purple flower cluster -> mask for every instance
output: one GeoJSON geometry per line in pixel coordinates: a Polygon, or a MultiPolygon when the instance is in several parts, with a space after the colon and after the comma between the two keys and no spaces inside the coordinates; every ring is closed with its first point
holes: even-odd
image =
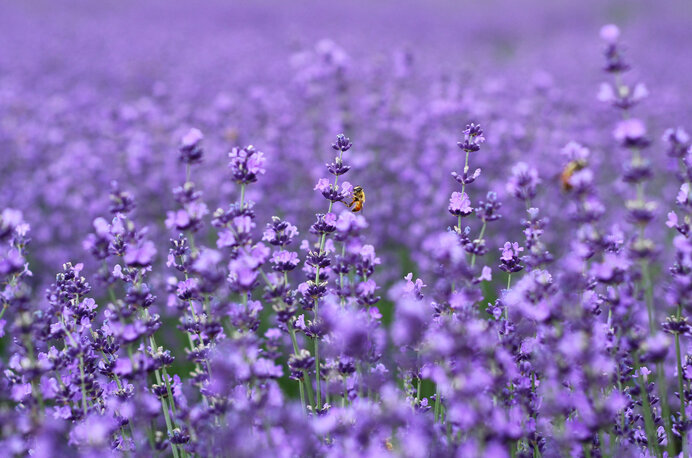
{"type": "MultiPolygon", "coordinates": [[[[12,456],[239,456],[559,457],[689,456],[692,429],[692,114],[678,96],[691,88],[689,83],[651,70],[682,51],[672,43],[665,53],[643,47],[636,60],[647,65],[637,69],[616,25],[601,27],[602,74],[597,66],[570,66],[561,55],[568,54],[583,63],[599,48],[595,24],[573,7],[585,30],[576,41],[558,34],[559,57],[548,59],[544,41],[511,44],[526,7],[505,1],[507,23],[481,8],[469,14],[461,34],[470,45],[463,58],[473,65],[435,54],[436,39],[455,40],[449,35],[422,37],[410,49],[399,48],[430,12],[402,7],[393,37],[398,47],[387,55],[369,56],[364,43],[375,42],[367,21],[358,24],[341,15],[314,30],[330,34],[347,22],[359,33],[341,42],[304,43],[313,32],[317,12],[297,6],[275,8],[313,31],[288,48],[267,46],[266,35],[286,33],[283,22],[261,20],[262,6],[232,6],[252,28],[213,25],[199,13],[213,14],[222,23],[224,6],[125,8],[94,28],[90,8],[74,6],[75,31],[102,32],[113,40],[95,50],[77,38],[89,63],[68,56],[63,50],[72,41],[70,33],[46,43],[38,61],[9,49],[12,65],[0,55],[0,449],[12,456]],[[145,71],[154,55],[171,77],[145,71]],[[144,12],[162,14],[171,24],[148,24],[144,12]],[[145,46],[149,37],[166,52],[145,46]],[[66,55],[63,66],[51,54],[66,55]]],[[[42,12],[11,7],[13,21],[0,17],[0,26],[13,33],[0,41],[35,48],[22,24],[40,20],[42,12]]],[[[662,5],[660,11],[637,10],[630,13],[647,25],[679,26],[680,34],[691,24],[662,5]]],[[[362,19],[391,18],[391,7],[352,5],[362,19]]],[[[636,42],[645,33],[629,27],[626,35],[636,42]]]]}

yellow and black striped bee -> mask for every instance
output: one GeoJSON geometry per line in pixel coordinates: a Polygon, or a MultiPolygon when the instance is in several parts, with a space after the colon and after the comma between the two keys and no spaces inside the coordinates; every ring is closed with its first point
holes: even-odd
{"type": "Polygon", "coordinates": [[[564,191],[570,191],[572,188],[572,186],[569,182],[573,174],[578,171],[583,169],[587,166],[587,162],[582,159],[578,159],[569,162],[562,171],[560,175],[560,180],[561,186],[564,191]]]}
{"type": "Polygon", "coordinates": [[[365,194],[361,186],[355,186],[353,189],[352,199],[351,202],[346,204],[350,208],[351,208],[353,212],[358,212],[362,210],[365,199],[365,194]]]}

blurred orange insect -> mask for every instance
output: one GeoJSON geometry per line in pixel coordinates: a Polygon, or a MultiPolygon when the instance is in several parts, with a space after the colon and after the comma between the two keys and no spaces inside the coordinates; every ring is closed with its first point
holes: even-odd
{"type": "Polygon", "coordinates": [[[568,191],[572,189],[572,185],[570,184],[570,180],[573,174],[578,171],[584,169],[587,165],[586,161],[580,159],[574,160],[568,163],[563,170],[560,175],[560,180],[561,186],[564,191],[568,191]]]}
{"type": "Polygon", "coordinates": [[[365,199],[365,194],[361,186],[356,186],[353,188],[352,201],[346,205],[351,208],[353,212],[357,212],[362,210],[365,199]]]}

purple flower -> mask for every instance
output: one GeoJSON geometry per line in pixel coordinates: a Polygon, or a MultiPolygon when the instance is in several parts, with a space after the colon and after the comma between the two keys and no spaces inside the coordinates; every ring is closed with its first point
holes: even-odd
{"type": "Polygon", "coordinates": [[[506,241],[504,245],[500,250],[502,253],[501,260],[506,262],[518,257],[519,253],[524,250],[517,242],[511,243],[506,241]]]}
{"type": "Polygon", "coordinates": [[[394,320],[392,327],[392,338],[395,344],[399,346],[410,345],[415,345],[422,339],[428,317],[424,305],[416,300],[404,299],[397,303],[394,320]]]}
{"type": "Polygon", "coordinates": [[[492,281],[492,271],[490,267],[486,266],[484,266],[481,270],[481,275],[477,278],[478,282],[483,281],[492,281]]]}
{"type": "Polygon", "coordinates": [[[204,137],[201,131],[195,128],[191,128],[181,139],[181,147],[188,148],[196,146],[204,137]]]}
{"type": "Polygon", "coordinates": [[[415,283],[412,280],[414,274],[410,273],[403,278],[407,281],[406,282],[404,289],[405,292],[411,294],[415,297],[419,299],[423,299],[422,288],[427,287],[420,278],[416,278],[415,283]]]}
{"type": "Polygon", "coordinates": [[[673,228],[677,226],[678,224],[678,218],[675,212],[672,211],[668,213],[667,218],[666,224],[669,228],[673,228]]]}
{"type": "Polygon", "coordinates": [[[691,143],[689,134],[681,127],[676,128],[670,128],[665,131],[662,138],[664,142],[668,143],[669,147],[667,154],[671,157],[683,158],[690,149],[691,143]]]}
{"type": "Polygon", "coordinates": [[[273,265],[273,269],[280,272],[291,271],[300,263],[297,253],[282,250],[280,251],[274,252],[271,258],[271,261],[273,265]]]}
{"type": "Polygon", "coordinates": [[[167,228],[172,229],[180,230],[184,231],[191,227],[191,220],[188,214],[185,210],[182,209],[174,212],[171,211],[167,212],[167,218],[165,222],[167,228]]]}
{"type": "Polygon", "coordinates": [[[357,289],[358,294],[364,296],[372,295],[377,288],[376,283],[372,279],[368,279],[367,281],[359,283],[357,289]]]}
{"type": "Polygon", "coordinates": [[[339,214],[335,227],[338,232],[340,237],[354,236],[367,227],[367,223],[365,219],[362,215],[357,214],[347,211],[345,211],[339,214]]]}
{"type": "Polygon", "coordinates": [[[629,268],[630,262],[622,256],[614,253],[606,253],[602,263],[594,264],[592,270],[593,275],[600,281],[607,283],[615,283],[621,281],[623,273],[629,268]]]}
{"type": "Polygon", "coordinates": [[[485,142],[484,132],[480,125],[472,124],[467,125],[464,131],[464,140],[457,143],[460,149],[466,152],[475,152],[479,150],[481,144],[485,142]]]}
{"type": "Polygon", "coordinates": [[[157,252],[154,243],[151,241],[138,242],[136,245],[129,245],[126,250],[124,258],[125,263],[129,266],[140,267],[145,267],[151,264],[157,252]]]}
{"type": "Polygon", "coordinates": [[[688,182],[681,184],[679,191],[677,195],[676,201],[679,206],[692,208],[692,188],[688,182]]]}
{"type": "Polygon", "coordinates": [[[197,293],[198,289],[198,280],[195,278],[189,278],[185,280],[178,282],[177,289],[176,293],[179,299],[187,301],[195,297],[197,293]]]}
{"type": "Polygon", "coordinates": [[[179,150],[180,152],[180,161],[187,164],[194,164],[202,162],[203,151],[200,145],[204,135],[197,128],[192,128],[182,137],[179,150]]]}
{"type": "Polygon", "coordinates": [[[347,151],[353,146],[349,138],[342,134],[338,134],[335,142],[332,146],[333,149],[342,153],[347,151]]]}
{"type": "Polygon", "coordinates": [[[616,89],[611,85],[607,83],[602,83],[599,90],[597,97],[599,101],[611,104],[617,108],[624,109],[629,109],[631,108],[646,98],[649,94],[647,87],[642,83],[638,83],[632,88],[624,85],[620,86],[616,89]]]}
{"type": "Polygon", "coordinates": [[[258,176],[265,173],[265,164],[266,160],[264,154],[256,150],[254,146],[251,145],[244,148],[233,148],[228,155],[230,160],[229,164],[235,181],[240,184],[244,184],[256,182],[258,176]]]}
{"type": "Polygon", "coordinates": [[[284,221],[277,217],[272,217],[272,223],[267,224],[266,228],[263,234],[262,240],[268,242],[273,245],[282,246],[289,245],[292,241],[299,233],[296,227],[287,221],[284,221]]]}
{"type": "Polygon", "coordinates": [[[609,24],[602,27],[600,31],[600,37],[605,41],[610,44],[617,42],[620,34],[620,30],[615,24],[609,24]]]}
{"type": "Polygon", "coordinates": [[[534,198],[536,194],[536,188],[540,181],[537,170],[534,168],[523,162],[519,162],[512,167],[511,176],[507,184],[507,190],[509,193],[522,200],[527,201],[534,198]]]}
{"type": "Polygon", "coordinates": [[[313,189],[323,193],[330,189],[331,189],[331,184],[329,180],[325,178],[320,178],[317,183],[313,189]]]}
{"type": "Polygon", "coordinates": [[[473,211],[470,200],[467,194],[458,192],[453,192],[450,199],[448,209],[452,215],[465,217],[472,213],[473,211]]]}
{"type": "Polygon", "coordinates": [[[641,120],[635,118],[631,118],[619,122],[614,131],[613,134],[616,140],[622,145],[626,147],[642,148],[648,146],[649,142],[646,136],[646,128],[644,124],[641,120]]]}
{"type": "Polygon", "coordinates": [[[371,265],[377,265],[381,263],[380,259],[376,256],[374,247],[372,245],[366,244],[361,249],[359,254],[362,260],[369,263],[371,265]]]}

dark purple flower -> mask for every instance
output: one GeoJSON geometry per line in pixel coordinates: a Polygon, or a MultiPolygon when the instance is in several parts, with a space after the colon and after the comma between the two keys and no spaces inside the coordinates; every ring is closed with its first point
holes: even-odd
{"type": "Polygon", "coordinates": [[[181,139],[179,151],[180,153],[179,160],[186,164],[194,164],[202,162],[203,152],[201,146],[201,142],[204,137],[201,131],[195,128],[191,128],[181,139]]]}
{"type": "Polygon", "coordinates": [[[481,144],[485,142],[484,132],[480,125],[472,124],[467,125],[464,131],[464,140],[457,143],[460,149],[466,152],[475,152],[479,150],[481,144]]]}

